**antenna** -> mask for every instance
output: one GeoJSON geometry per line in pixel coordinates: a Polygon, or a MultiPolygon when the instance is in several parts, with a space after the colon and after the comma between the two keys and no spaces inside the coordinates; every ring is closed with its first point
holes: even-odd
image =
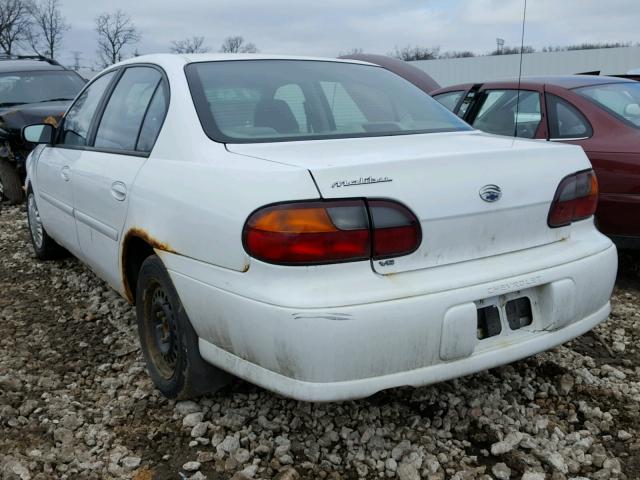
{"type": "Polygon", "coordinates": [[[527,0],[524,0],[523,16],[522,23],[521,43],[519,63],[518,87],[517,94],[516,112],[515,116],[514,137],[517,137],[518,129],[519,102],[520,98],[522,70],[523,59],[524,41],[525,30],[526,16],[527,0]]]}

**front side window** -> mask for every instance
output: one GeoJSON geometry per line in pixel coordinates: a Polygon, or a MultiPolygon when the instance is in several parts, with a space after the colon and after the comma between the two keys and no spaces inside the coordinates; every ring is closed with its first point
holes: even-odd
{"type": "Polygon", "coordinates": [[[518,90],[487,90],[484,94],[481,107],[473,122],[474,128],[490,133],[507,136],[515,136],[523,138],[534,138],[542,119],[540,104],[540,96],[538,92],[522,90],[518,96],[518,90]]]}
{"type": "Polygon", "coordinates": [[[66,71],[29,71],[0,74],[0,108],[24,104],[54,101],[72,100],[85,85],[85,81],[74,72],[66,71]]]}
{"type": "Polygon", "coordinates": [[[577,93],[599,105],[616,117],[622,120],[629,125],[640,129],[640,82],[624,83],[615,83],[583,87],[575,89],[577,93]]]}
{"type": "Polygon", "coordinates": [[[187,66],[186,72],[195,105],[202,124],[209,137],[216,141],[230,143],[303,140],[327,138],[360,137],[468,130],[468,126],[422,91],[400,77],[380,67],[339,62],[290,60],[245,60],[195,63],[187,66]]]}
{"type": "Polygon", "coordinates": [[[74,146],[86,146],[88,139],[89,129],[97,108],[105,92],[117,72],[113,71],[102,76],[97,79],[87,87],[68,111],[65,116],[59,144],[74,146]]]}
{"type": "Polygon", "coordinates": [[[154,68],[146,67],[134,67],[126,69],[110,97],[97,130],[94,147],[115,150],[133,151],[135,150],[143,120],[151,99],[162,79],[160,72],[154,68]]]}
{"type": "Polygon", "coordinates": [[[548,93],[546,95],[548,117],[549,121],[549,135],[550,139],[569,139],[586,138],[592,136],[592,131],[591,126],[585,117],[572,105],[558,96],[548,93]]]}
{"type": "Polygon", "coordinates": [[[453,112],[461,99],[465,92],[463,91],[454,91],[452,92],[448,92],[434,96],[435,99],[449,110],[453,112]]]}

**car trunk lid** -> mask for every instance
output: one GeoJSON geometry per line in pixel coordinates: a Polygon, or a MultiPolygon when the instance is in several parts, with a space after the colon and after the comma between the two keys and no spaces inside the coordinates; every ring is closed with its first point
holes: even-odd
{"type": "Polygon", "coordinates": [[[570,227],[552,229],[547,226],[547,217],[557,186],[566,175],[590,167],[584,153],[576,147],[551,145],[544,142],[516,140],[473,132],[295,142],[280,142],[256,144],[230,144],[226,147],[232,152],[302,167],[309,170],[323,198],[382,198],[396,200],[411,209],[419,219],[422,230],[422,243],[416,252],[405,256],[373,262],[374,271],[385,274],[434,267],[521,250],[560,241],[570,236],[570,227]]]}

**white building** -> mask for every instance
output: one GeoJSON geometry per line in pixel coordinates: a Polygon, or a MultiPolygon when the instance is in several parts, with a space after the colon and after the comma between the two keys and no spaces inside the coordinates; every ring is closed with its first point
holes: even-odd
{"type": "MultiPolygon", "coordinates": [[[[532,53],[523,55],[522,76],[539,75],[570,74],[598,71],[602,74],[625,74],[631,70],[640,68],[640,47],[613,48],[532,53]]],[[[484,56],[465,58],[425,60],[409,62],[415,66],[424,70],[442,86],[446,86],[461,83],[489,81],[499,79],[507,79],[517,77],[519,70],[520,55],[510,55],[484,56]]]]}

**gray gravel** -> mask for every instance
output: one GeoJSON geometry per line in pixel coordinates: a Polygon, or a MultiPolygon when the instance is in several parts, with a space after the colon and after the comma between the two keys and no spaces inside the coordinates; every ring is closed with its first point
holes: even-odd
{"type": "Polygon", "coordinates": [[[640,303],[637,258],[624,254],[611,318],[593,332],[552,351],[504,367],[429,387],[394,389],[362,401],[327,404],[312,404],[287,400],[240,381],[215,396],[178,403],[161,398],[147,378],[138,345],[133,309],[74,259],[45,263],[34,260],[28,240],[23,210],[7,206],[0,215],[0,477],[9,479],[94,478],[175,479],[336,479],[375,478],[422,479],[635,479],[640,477],[639,404],[640,303]]]}

